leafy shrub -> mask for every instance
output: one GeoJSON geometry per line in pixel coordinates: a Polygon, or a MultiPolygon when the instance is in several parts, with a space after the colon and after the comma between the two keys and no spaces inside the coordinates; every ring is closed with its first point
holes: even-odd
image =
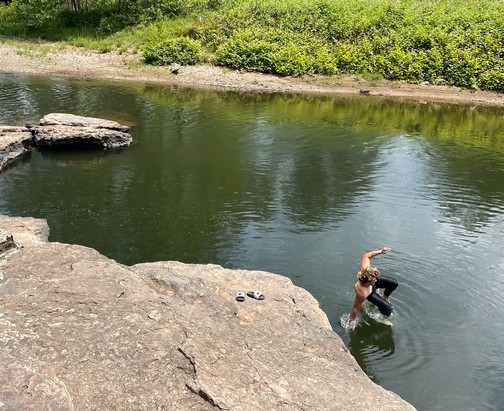
{"type": "Polygon", "coordinates": [[[460,86],[468,88],[477,88],[478,85],[477,80],[479,76],[481,61],[480,57],[478,57],[478,53],[473,50],[466,48],[460,48],[455,45],[451,45],[446,51],[445,58],[445,70],[444,77],[448,84],[460,86]]]}
{"type": "Polygon", "coordinates": [[[373,59],[379,59],[381,56],[374,56],[371,43],[364,40],[360,42],[342,42],[336,46],[334,50],[335,58],[335,63],[341,73],[359,73],[363,72],[370,73],[374,72],[376,68],[373,63],[373,59]]]}
{"type": "Polygon", "coordinates": [[[244,30],[239,32],[217,49],[216,56],[217,65],[218,64],[242,70],[255,71],[260,71],[268,73],[274,73],[274,68],[272,58],[274,53],[278,50],[278,46],[275,41],[270,41],[273,39],[267,39],[252,30],[244,30]]]}
{"type": "Polygon", "coordinates": [[[337,73],[335,56],[332,52],[332,48],[328,47],[325,43],[276,29],[265,30],[259,32],[246,29],[238,33],[217,49],[216,58],[218,64],[242,70],[266,72],[286,76],[291,75],[298,76],[306,74],[324,74],[328,75],[337,73]]]}
{"type": "Polygon", "coordinates": [[[59,22],[58,16],[65,9],[66,5],[58,0],[15,0],[8,6],[12,8],[14,17],[18,23],[22,23],[25,27],[27,32],[33,32],[43,27],[55,27],[59,22]]]}
{"type": "Polygon", "coordinates": [[[484,89],[498,91],[504,91],[504,68],[494,68],[487,71],[481,72],[480,81],[480,87],[484,89]]]}
{"type": "Polygon", "coordinates": [[[215,9],[221,1],[197,0],[131,0],[125,3],[125,7],[128,14],[132,15],[136,15],[139,20],[146,21],[153,21],[168,18],[173,18],[183,16],[188,16],[206,11],[207,10],[215,10],[215,9]]]}
{"type": "Polygon", "coordinates": [[[169,65],[173,63],[178,63],[184,65],[194,65],[200,63],[203,59],[202,47],[199,41],[186,37],[182,37],[178,38],[172,38],[150,46],[146,48],[143,54],[143,58],[146,63],[154,65],[169,65]]]}
{"type": "Polygon", "coordinates": [[[101,36],[106,36],[119,31],[128,26],[130,23],[128,20],[128,16],[124,14],[118,13],[111,13],[111,14],[103,16],[99,21],[97,30],[97,34],[101,36]]]}
{"type": "Polygon", "coordinates": [[[6,30],[9,25],[9,14],[10,8],[0,3],[0,32],[5,32],[6,30]]]}
{"type": "Polygon", "coordinates": [[[336,70],[333,56],[331,57],[327,50],[313,50],[308,46],[293,42],[288,43],[273,54],[274,68],[274,73],[284,76],[290,75],[297,76],[309,73],[314,74],[334,74],[336,70]],[[317,58],[320,51],[320,62],[317,58]]]}

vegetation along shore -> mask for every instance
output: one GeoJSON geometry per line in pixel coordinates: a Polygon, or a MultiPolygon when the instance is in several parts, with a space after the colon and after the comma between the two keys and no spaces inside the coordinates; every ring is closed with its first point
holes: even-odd
{"type": "Polygon", "coordinates": [[[419,1],[359,0],[348,2],[336,0],[157,0],[45,0],[41,2],[2,0],[0,4],[0,39],[1,45],[0,72],[44,73],[90,77],[122,78],[171,82],[186,85],[281,92],[358,93],[476,104],[504,105],[504,3],[493,0],[480,0],[470,3],[460,0],[419,1]],[[178,72],[172,65],[176,63],[183,66],[178,72]]]}

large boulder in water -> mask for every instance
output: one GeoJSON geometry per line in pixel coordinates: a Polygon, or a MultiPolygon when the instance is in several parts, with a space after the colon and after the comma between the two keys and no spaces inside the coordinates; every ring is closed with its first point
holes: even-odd
{"type": "Polygon", "coordinates": [[[0,217],[0,228],[12,234],[18,248],[0,256],[0,387],[0,408],[7,410],[174,410],[235,410],[239,411],[312,410],[398,410],[413,411],[413,407],[395,394],[373,383],[365,374],[334,332],[316,300],[306,291],[293,285],[289,279],[271,273],[227,269],[213,265],[191,265],[175,262],[144,263],[130,267],[119,264],[92,249],[76,245],[48,242],[48,226],[42,219],[0,217]],[[235,301],[236,292],[260,289],[267,297],[261,301],[247,297],[244,302],[235,301]]]}
{"type": "Polygon", "coordinates": [[[40,147],[77,147],[90,148],[94,147],[111,148],[126,147],[132,143],[132,136],[128,133],[129,128],[114,121],[106,120],[97,118],[77,116],[72,114],[55,113],[44,116],[40,121],[39,125],[29,126],[32,132],[35,140],[35,144],[40,147]]]}
{"type": "Polygon", "coordinates": [[[43,117],[38,125],[29,125],[25,127],[7,126],[0,125],[0,171],[7,164],[28,152],[33,146],[61,148],[67,147],[84,148],[116,148],[129,146],[132,142],[132,137],[128,132],[130,128],[113,121],[90,117],[85,117],[68,114],[54,113],[43,117]]]}

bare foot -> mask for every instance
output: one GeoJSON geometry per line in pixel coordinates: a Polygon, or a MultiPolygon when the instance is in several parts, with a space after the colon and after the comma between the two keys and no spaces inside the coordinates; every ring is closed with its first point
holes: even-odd
{"type": "Polygon", "coordinates": [[[390,296],[381,295],[382,298],[389,303],[390,303],[390,296]]]}

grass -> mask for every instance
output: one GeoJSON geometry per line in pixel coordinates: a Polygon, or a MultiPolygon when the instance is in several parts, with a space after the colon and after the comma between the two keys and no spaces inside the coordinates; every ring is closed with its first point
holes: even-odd
{"type": "MultiPolygon", "coordinates": [[[[144,2],[149,6],[133,15],[115,14],[111,10],[95,11],[88,16],[82,15],[77,21],[95,23],[66,27],[62,21],[73,21],[77,17],[65,11],[64,18],[44,19],[45,23],[33,31],[45,39],[104,52],[115,51],[122,53],[129,51],[144,52],[147,48],[151,56],[156,53],[156,46],[162,52],[167,39],[189,38],[198,42],[203,59],[232,69],[298,76],[320,74],[331,76],[337,74],[349,75],[356,74],[372,82],[382,79],[415,83],[448,84],[462,87],[504,91],[504,2],[495,0],[438,0],[434,1],[416,0],[260,0],[231,1],[227,0],[191,0],[185,1],[160,0],[144,2]]],[[[30,31],[17,20],[12,7],[0,6],[0,34],[30,36],[30,31]]],[[[169,64],[169,57],[164,55],[162,60],[169,64]]]]}

